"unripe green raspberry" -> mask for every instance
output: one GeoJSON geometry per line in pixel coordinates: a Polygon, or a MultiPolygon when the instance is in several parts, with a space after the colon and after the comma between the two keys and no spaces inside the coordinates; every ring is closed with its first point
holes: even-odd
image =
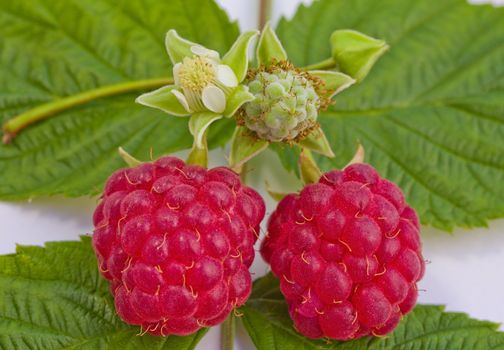
{"type": "Polygon", "coordinates": [[[271,142],[285,142],[298,141],[305,137],[309,132],[318,126],[316,122],[319,110],[326,107],[330,99],[324,98],[322,93],[323,81],[302,70],[296,68],[291,64],[285,61],[274,63],[267,67],[262,67],[257,70],[250,70],[246,83],[250,92],[255,96],[254,100],[245,104],[237,115],[238,123],[244,125],[255,134],[258,138],[267,140],[271,142]]]}

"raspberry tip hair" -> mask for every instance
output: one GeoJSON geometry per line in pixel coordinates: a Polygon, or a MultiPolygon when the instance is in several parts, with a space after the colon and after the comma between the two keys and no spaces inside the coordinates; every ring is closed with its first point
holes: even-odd
{"type": "Polygon", "coordinates": [[[302,258],[303,262],[309,265],[311,263],[306,259],[305,255],[305,251],[303,251],[301,255],[301,260],[302,258]]]}
{"type": "Polygon", "coordinates": [[[378,276],[384,275],[387,271],[387,269],[384,265],[383,267],[383,271],[375,273],[374,277],[375,275],[375,277],[378,276]]]}
{"type": "Polygon", "coordinates": [[[352,324],[355,324],[357,322],[358,316],[358,311],[356,311],[355,314],[355,316],[352,322],[352,324]]]}
{"type": "Polygon", "coordinates": [[[347,248],[350,253],[352,252],[352,250],[350,246],[348,245],[349,244],[340,239],[338,239],[339,242],[347,248]]]}
{"type": "Polygon", "coordinates": [[[154,328],[149,331],[155,332],[153,331],[156,331],[159,327],[159,321],[154,328]]]}
{"type": "Polygon", "coordinates": [[[290,284],[295,284],[295,282],[288,279],[284,273],[283,277],[286,282],[290,284]]]}
{"type": "Polygon", "coordinates": [[[166,324],[163,324],[161,327],[160,332],[162,337],[166,336],[166,334],[164,330],[166,326],[166,324]]]}
{"type": "Polygon", "coordinates": [[[398,229],[396,233],[394,235],[390,236],[386,234],[385,233],[386,238],[390,239],[394,239],[395,238],[400,234],[401,230],[402,229],[398,229]]]}
{"type": "Polygon", "coordinates": [[[127,260],[127,265],[122,271],[121,269],[121,273],[123,273],[128,270],[131,266],[131,264],[133,257],[130,256],[127,260]]]}
{"type": "Polygon", "coordinates": [[[239,317],[245,316],[243,315],[245,314],[239,311],[237,310],[239,309],[234,308],[236,309],[233,309],[234,316],[239,317]]]}
{"type": "Polygon", "coordinates": [[[374,337],[381,338],[387,338],[387,336],[385,335],[379,334],[378,335],[374,329],[372,332],[371,332],[374,337]]]}

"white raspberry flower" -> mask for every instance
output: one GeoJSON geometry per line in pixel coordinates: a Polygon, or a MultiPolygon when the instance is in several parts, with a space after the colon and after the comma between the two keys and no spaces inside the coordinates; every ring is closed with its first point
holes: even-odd
{"type": "Polygon", "coordinates": [[[165,43],[167,51],[173,65],[173,76],[174,84],[162,87],[154,91],[146,93],[138,97],[136,102],[151,107],[159,109],[171,115],[182,117],[192,115],[189,124],[189,128],[195,139],[195,146],[201,149],[205,147],[204,136],[205,132],[211,123],[223,117],[230,118],[242,104],[253,99],[253,95],[248,92],[248,87],[240,84],[247,74],[248,66],[248,48],[252,39],[257,36],[258,32],[252,31],[241,34],[226,54],[221,58],[218,52],[180,37],[175,30],[169,30],[166,36],[165,43]]]}

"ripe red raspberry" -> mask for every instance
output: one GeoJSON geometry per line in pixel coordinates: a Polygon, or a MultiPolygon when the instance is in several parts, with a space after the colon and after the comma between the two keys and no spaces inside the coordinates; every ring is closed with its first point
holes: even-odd
{"type": "Polygon", "coordinates": [[[289,305],[289,312],[297,330],[309,338],[327,337],[340,340],[354,339],[371,334],[378,336],[387,334],[395,328],[403,315],[409,312],[415,306],[417,295],[416,282],[422,277],[424,269],[419,232],[419,222],[414,210],[406,204],[401,190],[393,183],[380,177],[373,167],[363,164],[354,164],[341,171],[332,171],[323,175],[318,183],[308,185],[298,194],[290,194],[282,200],[268,221],[268,235],[261,247],[262,256],[271,266],[273,272],[280,280],[280,288],[289,305]]]}
{"type": "Polygon", "coordinates": [[[222,322],[234,308],[244,304],[251,291],[251,277],[248,269],[254,258],[254,245],[265,210],[265,205],[259,194],[252,189],[242,185],[236,173],[224,167],[208,170],[198,166],[186,165],[182,160],[171,157],[164,157],[152,163],[146,163],[133,168],[119,170],[110,176],[105,187],[103,197],[94,214],[94,225],[93,244],[103,276],[111,281],[111,291],[115,298],[115,304],[118,315],[129,324],[142,325],[143,329],[154,335],[188,335],[203,327],[213,326],[222,322]]]}

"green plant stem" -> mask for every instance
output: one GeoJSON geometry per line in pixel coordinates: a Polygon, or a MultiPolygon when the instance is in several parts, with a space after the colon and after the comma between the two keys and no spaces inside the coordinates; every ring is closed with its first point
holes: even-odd
{"type": "Polygon", "coordinates": [[[157,78],[126,82],[117,84],[104,86],[74,95],[58,99],[36,107],[9,120],[3,126],[4,135],[3,142],[8,143],[23,129],[34,123],[76,106],[81,105],[94,100],[105,97],[122,94],[134,91],[149,89],[160,87],[166,85],[173,84],[173,78],[157,78]]]}
{"type": "Polygon", "coordinates": [[[234,312],[231,312],[227,319],[221,324],[221,350],[233,350],[234,346],[234,342],[236,329],[236,325],[234,312]]]}
{"type": "Polygon", "coordinates": [[[197,165],[206,168],[208,167],[208,155],[207,134],[206,130],[202,138],[203,143],[203,147],[201,148],[197,146],[196,141],[194,142],[191,150],[186,160],[186,164],[197,165]]]}
{"type": "Polygon", "coordinates": [[[303,69],[308,70],[327,70],[331,69],[336,68],[337,64],[335,60],[331,57],[324,60],[305,67],[303,67],[303,69]]]}
{"type": "Polygon", "coordinates": [[[241,166],[239,174],[240,175],[240,179],[243,185],[245,185],[246,184],[248,168],[247,162],[246,162],[241,166]]]}
{"type": "Polygon", "coordinates": [[[202,167],[207,168],[208,166],[208,149],[206,148],[199,148],[195,146],[193,146],[187,158],[186,163],[187,164],[194,165],[198,165],[202,167]]]}
{"type": "Polygon", "coordinates": [[[272,5],[273,0],[260,0],[259,13],[258,26],[260,30],[262,30],[267,22],[271,19],[272,5]]]}

